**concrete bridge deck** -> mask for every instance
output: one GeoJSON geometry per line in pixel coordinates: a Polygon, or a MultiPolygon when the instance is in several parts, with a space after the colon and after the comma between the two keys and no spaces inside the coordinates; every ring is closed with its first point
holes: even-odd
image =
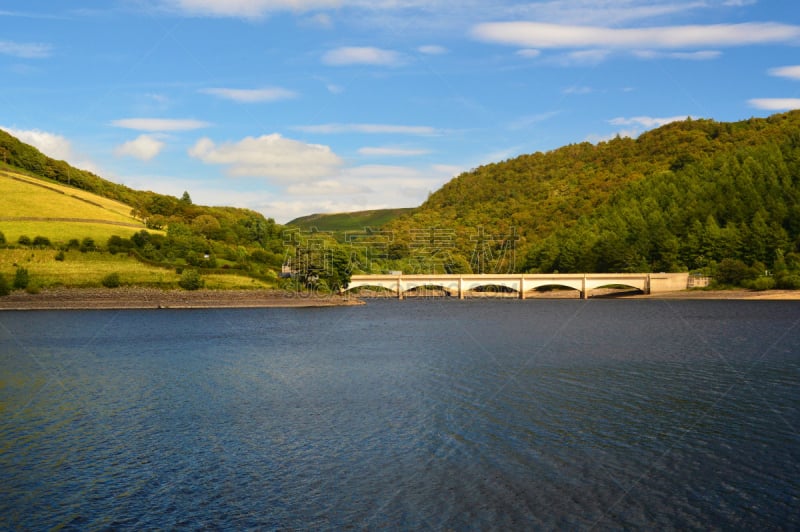
{"type": "Polygon", "coordinates": [[[687,289],[688,281],[688,273],[619,273],[582,274],[443,274],[353,275],[347,290],[363,287],[379,287],[394,292],[399,299],[403,299],[405,293],[420,287],[438,287],[450,295],[463,299],[476,289],[494,286],[504,287],[517,293],[520,299],[525,299],[527,291],[547,286],[559,286],[578,290],[582,299],[590,297],[591,291],[604,286],[621,285],[638,289],[647,294],[687,289]]]}

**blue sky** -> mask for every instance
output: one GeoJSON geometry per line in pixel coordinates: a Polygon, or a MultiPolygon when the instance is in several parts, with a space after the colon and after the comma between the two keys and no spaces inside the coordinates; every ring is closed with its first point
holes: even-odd
{"type": "Polygon", "coordinates": [[[249,207],[282,222],[310,213],[416,206],[454,175],[483,164],[581,141],[599,142],[619,134],[631,136],[685,116],[732,121],[800,108],[800,12],[790,0],[549,0],[545,1],[343,0],[74,0],[68,2],[7,0],[0,5],[0,127],[54,156],[129,186],[179,196],[186,189],[196,203],[249,207]]]}

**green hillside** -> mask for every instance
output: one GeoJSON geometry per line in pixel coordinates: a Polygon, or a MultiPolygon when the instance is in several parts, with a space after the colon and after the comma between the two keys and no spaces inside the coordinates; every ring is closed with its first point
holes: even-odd
{"type": "Polygon", "coordinates": [[[0,175],[0,230],[9,246],[16,247],[18,236],[46,236],[55,248],[67,241],[94,234],[95,248],[115,253],[122,251],[150,264],[180,268],[187,266],[274,280],[281,265],[288,262],[298,283],[339,286],[351,272],[398,270],[409,272],[555,272],[696,271],[715,276],[720,282],[757,287],[800,288],[800,111],[731,123],[689,119],[652,130],[636,139],[618,138],[597,144],[583,143],[479,167],[450,181],[418,208],[308,216],[292,221],[289,231],[258,213],[240,208],[195,206],[187,193],[181,198],[132,190],[52,159],[0,131],[0,154],[6,162],[0,175]],[[337,233],[381,228],[354,243],[318,233],[309,238],[308,230],[337,233]]]}
{"type": "Polygon", "coordinates": [[[184,268],[201,271],[209,287],[261,287],[275,284],[286,252],[282,227],[259,213],[246,209],[195,205],[187,191],[181,198],[128,188],[46,156],[0,129],[0,276],[15,276],[17,268],[26,268],[36,287],[60,285],[98,285],[106,274],[116,273],[123,284],[141,284],[175,286],[184,268]]]}
{"type": "Polygon", "coordinates": [[[351,231],[359,231],[369,227],[373,228],[382,226],[403,215],[409,213],[414,209],[406,208],[371,210],[345,213],[323,214],[314,214],[297,218],[291,221],[286,225],[304,230],[314,230],[336,232],[351,231]]]}
{"type": "Polygon", "coordinates": [[[44,236],[56,243],[65,244],[70,240],[89,237],[96,241],[104,242],[114,234],[128,237],[145,228],[145,223],[130,216],[131,207],[120,202],[77,189],[8,171],[0,171],[0,230],[8,240],[15,242],[23,235],[31,237],[44,236]]]}
{"type": "Polygon", "coordinates": [[[384,226],[395,234],[395,266],[414,270],[426,254],[430,268],[508,271],[667,271],[712,268],[726,259],[765,269],[783,268],[796,257],[800,235],[800,111],[734,123],[694,120],[672,123],[634,138],[619,138],[597,144],[583,143],[483,166],[454,178],[409,216],[402,217],[384,226]]]}

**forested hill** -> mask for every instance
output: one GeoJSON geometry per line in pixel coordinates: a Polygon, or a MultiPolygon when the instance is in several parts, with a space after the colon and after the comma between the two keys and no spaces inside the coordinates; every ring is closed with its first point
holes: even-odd
{"type": "Polygon", "coordinates": [[[434,194],[411,215],[394,221],[385,228],[394,231],[397,250],[407,245],[409,254],[413,254],[415,234],[449,231],[455,244],[448,252],[453,267],[476,269],[476,255],[494,260],[493,269],[507,271],[675,271],[713,266],[726,258],[761,267],[783,267],[782,260],[795,259],[800,235],[800,110],[766,118],[730,123],[688,119],[647,132],[636,139],[620,138],[594,145],[589,143],[571,145],[546,153],[537,153],[483,166],[458,176],[434,194]],[[515,254],[501,253],[499,247],[510,248],[501,237],[516,234],[515,254]],[[495,246],[494,254],[485,252],[487,243],[495,246]],[[490,235],[487,241],[478,235],[490,235]]]}

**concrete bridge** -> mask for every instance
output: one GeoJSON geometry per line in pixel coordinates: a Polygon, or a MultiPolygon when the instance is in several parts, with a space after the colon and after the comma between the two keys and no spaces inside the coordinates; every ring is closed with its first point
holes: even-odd
{"type": "Polygon", "coordinates": [[[517,293],[520,299],[525,299],[528,292],[541,287],[552,286],[571,288],[580,292],[581,300],[590,297],[591,291],[601,287],[621,285],[634,288],[648,294],[686,289],[688,284],[688,273],[604,273],[600,274],[453,274],[444,275],[406,274],[392,275],[353,275],[347,290],[363,287],[374,287],[386,289],[395,293],[399,299],[403,299],[406,292],[422,287],[436,287],[453,296],[463,299],[476,289],[495,286],[504,287],[517,293]]]}

